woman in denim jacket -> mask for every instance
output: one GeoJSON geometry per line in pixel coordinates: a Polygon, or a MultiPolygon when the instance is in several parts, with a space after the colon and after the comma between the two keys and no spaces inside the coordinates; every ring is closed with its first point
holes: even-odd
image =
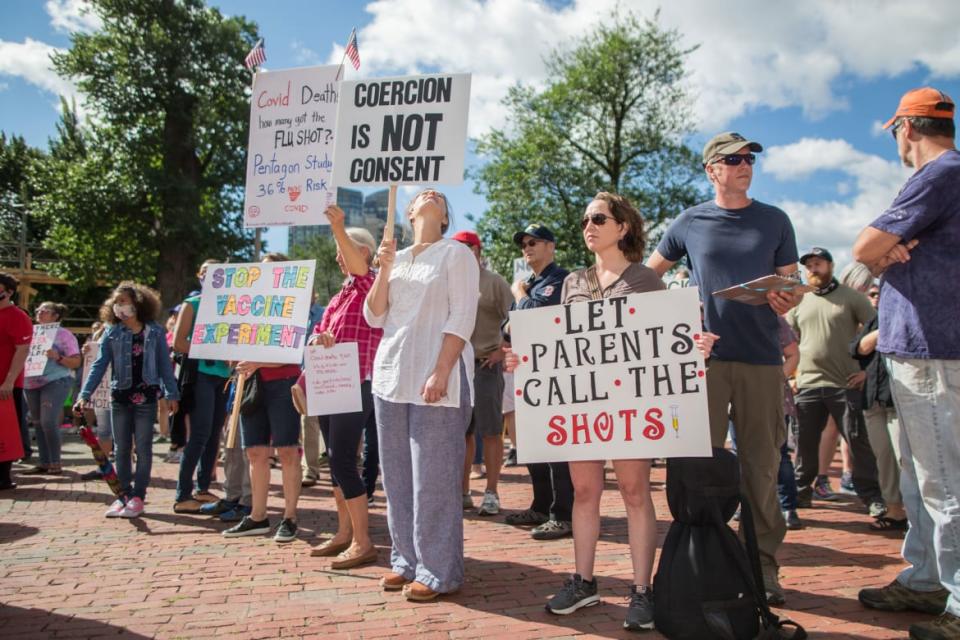
{"type": "Polygon", "coordinates": [[[101,349],[81,390],[75,411],[91,407],[90,398],[102,379],[108,364],[112,367],[111,385],[113,434],[116,450],[117,472],[123,495],[113,503],[106,513],[106,517],[134,518],[141,515],[152,466],[153,423],[157,414],[157,400],[162,396],[167,399],[171,414],[178,409],[179,394],[171,363],[164,329],[155,322],[160,310],[160,302],[156,293],[142,285],[131,282],[122,282],[101,307],[100,315],[107,328],[100,341],[101,349]],[[137,456],[136,470],[131,485],[132,447],[135,439],[137,456]]]}

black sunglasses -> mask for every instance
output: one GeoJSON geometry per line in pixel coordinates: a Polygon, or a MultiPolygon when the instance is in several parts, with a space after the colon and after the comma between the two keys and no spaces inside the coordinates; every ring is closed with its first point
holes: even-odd
{"type": "Polygon", "coordinates": [[[752,166],[756,161],[756,155],[752,153],[746,154],[728,154],[716,159],[711,162],[711,164],[721,163],[728,166],[737,166],[746,161],[747,164],[752,166]]]}
{"type": "Polygon", "coordinates": [[[535,246],[539,242],[542,240],[534,239],[530,239],[528,240],[522,240],[519,244],[521,248],[527,247],[531,248],[535,246]]]}
{"type": "Polygon", "coordinates": [[[897,134],[898,130],[902,124],[903,120],[901,119],[896,120],[890,129],[892,137],[896,142],[897,138],[897,134]]]}
{"type": "Polygon", "coordinates": [[[591,222],[596,226],[603,226],[606,222],[609,219],[619,223],[619,222],[616,218],[600,213],[585,215],[581,220],[580,223],[581,230],[584,230],[591,222]]]}
{"type": "Polygon", "coordinates": [[[875,298],[879,297],[879,292],[870,292],[869,294],[868,292],[868,297],[873,298],[875,298]]]}

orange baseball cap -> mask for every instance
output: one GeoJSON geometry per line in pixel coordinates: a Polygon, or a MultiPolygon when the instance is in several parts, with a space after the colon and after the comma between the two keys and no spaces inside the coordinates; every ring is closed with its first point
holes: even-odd
{"type": "Polygon", "coordinates": [[[893,117],[885,123],[883,128],[886,129],[893,125],[896,119],[900,117],[911,116],[934,118],[954,118],[955,105],[952,99],[944,93],[931,87],[925,87],[909,91],[902,97],[897,110],[893,117]]]}

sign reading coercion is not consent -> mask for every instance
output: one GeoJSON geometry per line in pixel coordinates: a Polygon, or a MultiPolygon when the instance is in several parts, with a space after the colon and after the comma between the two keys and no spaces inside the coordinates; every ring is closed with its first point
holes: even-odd
{"type": "Polygon", "coordinates": [[[336,201],[336,190],[332,177],[337,105],[339,94],[337,79],[338,66],[333,65],[257,73],[252,91],[243,225],[247,228],[275,225],[310,225],[329,224],[322,211],[336,201]]]}
{"type": "Polygon", "coordinates": [[[698,289],[686,288],[511,312],[510,321],[513,350],[522,361],[515,372],[515,388],[518,431],[518,460],[522,463],[711,455],[704,361],[694,342],[701,330],[698,289]]]}
{"type": "Polygon", "coordinates": [[[337,117],[337,130],[333,181],[339,186],[423,184],[460,184],[463,180],[471,74],[439,74],[342,82],[337,117]]]}
{"type": "Polygon", "coordinates": [[[196,359],[251,361],[273,363],[300,363],[304,349],[316,260],[284,262],[233,264],[212,264],[207,267],[200,303],[190,342],[190,357],[196,359]]]}

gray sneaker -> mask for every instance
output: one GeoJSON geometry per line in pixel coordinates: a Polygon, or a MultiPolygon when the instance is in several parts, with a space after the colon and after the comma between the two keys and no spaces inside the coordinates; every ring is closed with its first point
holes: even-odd
{"type": "Polygon", "coordinates": [[[595,578],[592,582],[584,581],[579,574],[574,574],[565,581],[562,589],[548,601],[545,607],[548,612],[559,615],[568,615],[580,608],[592,606],[598,604],[600,600],[597,594],[597,582],[595,578]]]}
{"type": "Polygon", "coordinates": [[[642,591],[635,585],[631,585],[631,593],[626,618],[623,625],[625,629],[633,631],[650,630],[654,628],[654,607],[652,587],[641,587],[642,591]]]}
{"type": "Polygon", "coordinates": [[[500,506],[499,499],[496,493],[488,490],[484,494],[482,502],[477,512],[480,516],[488,516],[497,515],[500,510],[500,506]]]}
{"type": "Polygon", "coordinates": [[[571,522],[551,519],[531,530],[531,538],[538,540],[551,540],[571,536],[572,534],[572,526],[571,522]]]}

